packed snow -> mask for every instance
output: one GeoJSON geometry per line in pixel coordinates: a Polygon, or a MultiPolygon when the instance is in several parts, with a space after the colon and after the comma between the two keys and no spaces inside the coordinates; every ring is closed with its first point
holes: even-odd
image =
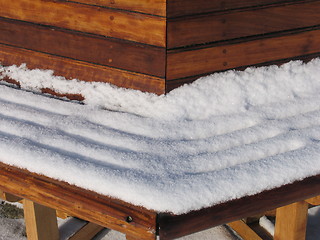
{"type": "Polygon", "coordinates": [[[307,64],[297,61],[280,66],[249,68],[244,71],[229,71],[202,78],[191,84],[183,86],[164,96],[158,96],[137,91],[117,88],[111,85],[102,83],[86,83],[54,76],[52,71],[36,70],[28,70],[26,66],[0,67],[1,77],[9,77],[20,82],[22,88],[29,91],[22,91],[2,85],[0,89],[0,161],[57,179],[138,205],[161,212],[184,213],[273,188],[320,173],[320,59],[315,59],[307,64]],[[62,93],[81,93],[85,98],[84,104],[80,104],[46,97],[31,92],[40,92],[42,88],[50,88],[62,93]]]}

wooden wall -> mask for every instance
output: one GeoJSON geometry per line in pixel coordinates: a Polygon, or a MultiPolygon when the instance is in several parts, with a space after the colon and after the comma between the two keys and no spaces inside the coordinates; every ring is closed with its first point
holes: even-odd
{"type": "Polygon", "coordinates": [[[267,64],[288,61],[293,58],[302,59],[320,55],[320,1],[278,0],[246,0],[240,1],[232,0],[209,1],[205,0],[173,0],[168,2],[167,21],[167,57],[166,90],[168,91],[180,85],[191,81],[199,77],[213,72],[253,65],[267,64]]]}
{"type": "Polygon", "coordinates": [[[62,75],[68,78],[77,78],[81,80],[109,82],[119,86],[153,92],[160,94],[164,93],[165,87],[166,27],[165,11],[166,4],[165,0],[132,0],[79,0],[70,2],[66,0],[16,0],[8,2],[8,0],[0,0],[0,61],[6,65],[26,63],[29,68],[36,68],[53,69],[57,75],[62,75]]]}
{"type": "Polygon", "coordinates": [[[308,58],[320,55],[320,0],[171,0],[29,0],[15,0],[8,3],[8,0],[0,0],[0,61],[6,65],[26,63],[29,68],[53,69],[57,75],[88,81],[109,82],[118,86],[130,88],[162,94],[204,75],[219,71],[248,66],[284,62],[294,58],[308,58]]]}

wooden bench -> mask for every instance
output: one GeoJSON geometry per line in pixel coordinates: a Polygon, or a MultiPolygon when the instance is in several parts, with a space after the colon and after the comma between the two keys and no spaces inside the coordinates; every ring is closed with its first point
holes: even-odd
{"type": "MultiPolygon", "coordinates": [[[[275,239],[280,240],[300,240],[304,239],[307,208],[307,202],[318,204],[320,198],[312,198],[320,194],[320,176],[313,176],[297,182],[251,196],[227,202],[207,208],[179,215],[157,212],[114,199],[55,180],[20,169],[0,163],[0,189],[4,192],[26,199],[27,211],[31,211],[30,216],[38,216],[34,211],[40,211],[50,212],[51,218],[55,218],[55,212],[49,209],[57,209],[92,223],[124,233],[130,239],[154,240],[158,234],[161,240],[173,239],[216,226],[278,208],[275,239]],[[37,210],[33,202],[44,206],[37,210]],[[288,214],[293,218],[282,217],[288,214]]],[[[41,228],[56,228],[55,221],[49,221],[41,228]]],[[[37,233],[42,230],[35,230],[37,226],[34,222],[28,227],[37,233]]],[[[241,228],[231,224],[237,231],[242,232],[241,228]]],[[[29,239],[39,239],[33,237],[29,239]]],[[[40,239],[50,239],[45,237],[40,239]]]]}
{"type": "Polygon", "coordinates": [[[161,94],[166,93],[183,84],[214,72],[254,65],[264,65],[287,62],[292,59],[308,59],[320,55],[320,1],[300,0],[248,0],[244,1],[230,0],[209,1],[203,0],[138,0],[134,1],[122,0],[76,0],[72,1],[62,0],[15,0],[9,4],[7,0],[0,0],[0,62],[4,65],[27,63],[28,68],[54,69],[56,75],[88,81],[108,82],[118,86],[161,94]]]}

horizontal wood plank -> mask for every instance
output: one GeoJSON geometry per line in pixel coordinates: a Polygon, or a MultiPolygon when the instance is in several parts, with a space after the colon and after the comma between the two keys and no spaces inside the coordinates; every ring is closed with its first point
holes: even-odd
{"type": "Polygon", "coordinates": [[[0,189],[19,196],[52,208],[61,210],[69,213],[84,220],[134,236],[141,240],[155,238],[156,220],[156,213],[143,208],[134,206],[121,201],[109,198],[90,191],[86,190],[58,181],[20,169],[0,163],[0,189]],[[127,222],[128,215],[132,218],[132,222],[127,222]]]}
{"type": "Polygon", "coordinates": [[[320,175],[309,177],[309,178],[286,185],[251,196],[247,196],[242,198],[217,205],[207,208],[181,215],[162,214],[159,218],[160,236],[161,240],[170,240],[212,227],[237,220],[248,216],[252,216],[268,210],[274,209],[283,206],[309,198],[320,194],[320,175]]]}
{"type": "Polygon", "coordinates": [[[206,0],[167,0],[167,17],[173,17],[189,15],[219,11],[224,11],[226,10],[242,8],[255,6],[259,6],[277,3],[296,2],[300,0],[240,0],[210,0],[212,1],[206,0]]]}
{"type": "Polygon", "coordinates": [[[75,78],[81,80],[91,82],[107,82],[120,87],[136,89],[137,90],[152,92],[160,95],[164,93],[165,87],[164,79],[142,74],[135,73],[114,68],[97,65],[79,61],[60,57],[42,53],[0,44],[0,60],[1,64],[6,66],[15,64],[19,65],[23,63],[27,63],[27,67],[31,69],[39,68],[40,69],[50,69],[54,70],[54,74],[58,76],[63,76],[69,79],[75,78]]]}
{"type": "Polygon", "coordinates": [[[161,77],[165,77],[165,48],[161,48],[147,45],[137,44],[130,42],[113,39],[92,35],[79,33],[71,31],[63,30],[56,28],[51,28],[23,22],[0,18],[0,33],[0,43],[6,44],[47,53],[98,64],[146,74],[161,77]]]}
{"type": "Polygon", "coordinates": [[[207,43],[256,35],[301,28],[313,26],[320,24],[320,1],[315,1],[313,2],[305,2],[289,5],[273,6],[261,8],[257,8],[241,11],[217,14],[211,14],[185,18],[181,18],[168,21],[168,48],[170,49],[185,46],[207,43]]]}
{"type": "Polygon", "coordinates": [[[153,45],[165,47],[166,43],[166,22],[165,18],[130,12],[75,3],[71,2],[44,0],[17,0],[11,1],[9,5],[7,0],[0,0],[0,16],[20,20],[69,29],[122,39],[153,45]]]}
{"type": "Polygon", "coordinates": [[[77,2],[86,4],[90,4],[107,7],[126,10],[131,11],[141,12],[143,13],[162,16],[166,16],[166,0],[133,0],[81,0],[73,0],[73,2],[77,2]]]}
{"type": "Polygon", "coordinates": [[[297,56],[301,56],[320,52],[320,29],[305,31],[306,32],[301,31],[282,36],[271,36],[267,38],[253,40],[249,41],[226,45],[207,46],[207,48],[195,48],[193,51],[192,48],[172,51],[168,51],[167,68],[167,79],[170,80],[211,73],[217,71],[258,64],[261,63],[274,61],[287,58],[293,58],[297,56]]]}
{"type": "MultiPolygon", "coordinates": [[[[306,55],[293,57],[291,58],[282,59],[255,64],[251,65],[251,66],[260,67],[264,66],[277,65],[279,66],[285,63],[295,60],[300,60],[304,62],[308,62],[317,57],[320,57],[320,52],[317,52],[317,53],[306,55]]],[[[167,93],[185,84],[189,84],[203,76],[209,75],[207,74],[209,73],[205,73],[203,74],[189,77],[185,78],[177,79],[169,81],[166,81],[166,93],[167,93]]],[[[240,67],[235,68],[235,70],[241,71],[245,70],[245,69],[250,66],[242,66],[240,67]]],[[[227,70],[223,70],[221,71],[225,71],[227,70]]]]}

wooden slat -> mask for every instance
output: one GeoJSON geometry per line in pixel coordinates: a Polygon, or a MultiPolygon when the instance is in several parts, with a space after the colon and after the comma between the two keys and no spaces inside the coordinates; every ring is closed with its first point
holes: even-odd
{"type": "Polygon", "coordinates": [[[159,46],[165,47],[166,23],[165,18],[136,13],[120,11],[112,9],[61,1],[51,0],[19,0],[11,1],[9,5],[7,0],[0,0],[0,16],[20,20],[75,30],[83,32],[93,33],[105,36],[112,37],[159,46]]]}
{"type": "Polygon", "coordinates": [[[263,34],[293,29],[308,27],[318,25],[320,24],[320,1],[316,1],[314,2],[304,2],[299,4],[274,6],[263,8],[256,8],[244,11],[216,14],[204,15],[193,17],[176,19],[168,22],[168,49],[191,45],[214,42],[218,41],[263,34]]]}
{"type": "Polygon", "coordinates": [[[320,205],[320,196],[316,196],[316,197],[305,200],[307,203],[312,205],[316,206],[320,205]]]}
{"type": "Polygon", "coordinates": [[[228,223],[228,227],[229,226],[235,231],[236,231],[239,236],[245,240],[263,240],[260,236],[255,233],[246,223],[241,220],[237,220],[239,221],[233,221],[235,222],[228,223]]]}
{"type": "Polygon", "coordinates": [[[149,210],[131,205],[122,201],[113,199],[108,197],[61,182],[20,169],[0,163],[0,189],[7,192],[23,197],[50,207],[70,213],[71,215],[102,226],[113,229],[138,238],[138,239],[145,240],[155,239],[156,229],[156,213],[149,210]],[[128,222],[127,221],[129,215],[132,221],[128,222]]]}
{"type": "Polygon", "coordinates": [[[276,220],[275,229],[274,240],[305,240],[306,235],[306,231],[308,211],[308,203],[304,201],[300,201],[277,209],[276,214],[276,220]]]}
{"type": "Polygon", "coordinates": [[[50,69],[54,70],[55,75],[66,77],[68,79],[76,78],[80,80],[87,81],[108,82],[117,86],[151,92],[158,94],[163,94],[165,90],[164,79],[146,75],[134,73],[126,71],[108,67],[91,64],[74,60],[64,58],[41,53],[0,44],[0,62],[6,66],[14,64],[19,65],[23,63],[28,63],[27,66],[31,69],[39,68],[42,69],[50,69]]]}
{"type": "Polygon", "coordinates": [[[26,230],[28,239],[33,240],[59,240],[59,234],[57,221],[56,214],[55,210],[48,207],[43,206],[39,204],[26,199],[23,200],[24,216],[26,226],[26,230]]]}
{"type": "MultiPolygon", "coordinates": [[[[299,56],[271,61],[251,65],[251,66],[260,67],[264,66],[277,65],[279,66],[285,63],[295,60],[300,60],[304,62],[308,62],[317,57],[320,57],[320,52],[318,52],[318,53],[300,56],[299,56]]],[[[203,74],[195,76],[193,76],[185,78],[177,79],[170,81],[166,81],[166,93],[167,93],[181,86],[182,85],[191,83],[196,80],[203,76],[205,76],[209,74],[207,73],[203,73],[203,74]]],[[[235,68],[235,70],[241,71],[245,70],[248,66],[243,66],[235,68]]],[[[274,216],[275,214],[275,210],[271,210],[274,211],[274,216]]]]}
{"type": "Polygon", "coordinates": [[[320,52],[320,29],[303,32],[298,32],[282,36],[275,36],[263,39],[259,39],[227,45],[221,45],[197,49],[187,49],[172,51],[168,51],[167,70],[167,79],[170,80],[209,73],[223,70],[262,63],[266,62],[275,61],[280,59],[291,58],[320,52]]]}
{"type": "Polygon", "coordinates": [[[316,196],[320,194],[320,175],[311,177],[271,190],[265,191],[259,194],[245,197],[196,211],[181,215],[165,214],[159,215],[160,239],[163,240],[167,240],[176,238],[219,225],[249,216],[255,215],[265,211],[273,209],[299,201],[316,196]]]}
{"type": "Polygon", "coordinates": [[[206,0],[168,0],[167,3],[168,4],[167,8],[167,17],[173,17],[203,13],[228,10],[230,9],[234,9],[247,7],[258,6],[276,3],[293,2],[297,2],[300,0],[240,0],[210,0],[212,1],[206,0]]]}
{"type": "Polygon", "coordinates": [[[110,7],[111,8],[122,9],[131,11],[135,11],[153,15],[166,16],[166,0],[133,0],[81,0],[74,0],[72,1],[87,4],[92,4],[100,6],[110,7]]]}
{"type": "Polygon", "coordinates": [[[105,228],[103,227],[89,222],[85,225],[75,233],[75,234],[68,238],[68,240],[86,240],[91,239],[100,232],[105,228]]]}
{"type": "Polygon", "coordinates": [[[111,39],[68,31],[31,24],[0,18],[0,43],[11,45],[52,54],[84,61],[118,68],[146,74],[161,77],[165,77],[165,48],[162,48],[138,44],[134,44],[130,42],[111,39]]]}

